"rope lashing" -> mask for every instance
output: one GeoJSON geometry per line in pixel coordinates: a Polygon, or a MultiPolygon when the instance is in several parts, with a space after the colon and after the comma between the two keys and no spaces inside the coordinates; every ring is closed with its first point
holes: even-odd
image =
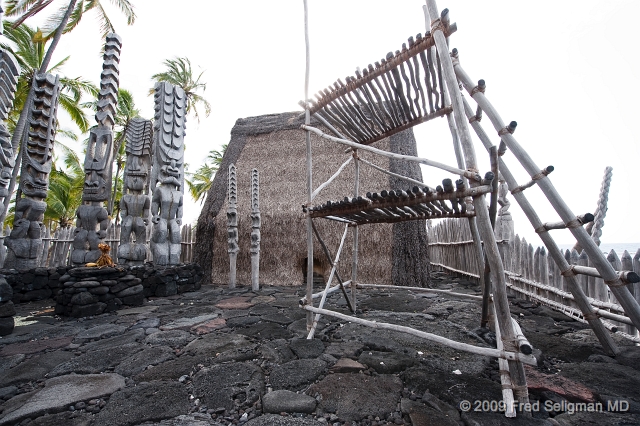
{"type": "Polygon", "coordinates": [[[566,270],[561,272],[562,277],[566,277],[575,276],[576,274],[574,270],[574,265],[572,265],[566,270]]]}
{"type": "Polygon", "coordinates": [[[543,232],[548,232],[548,230],[547,228],[544,224],[534,230],[538,234],[545,233],[543,232]]]}
{"type": "Polygon", "coordinates": [[[607,286],[612,287],[625,287],[628,283],[623,280],[622,277],[618,277],[618,279],[614,280],[604,280],[604,282],[607,286]]]}
{"type": "Polygon", "coordinates": [[[498,135],[501,136],[508,134],[513,134],[517,126],[517,122],[515,121],[511,121],[510,124],[498,131],[498,135]]]}
{"type": "Polygon", "coordinates": [[[587,321],[597,320],[599,317],[596,312],[591,312],[589,313],[583,314],[583,318],[587,321]]]}
{"type": "Polygon", "coordinates": [[[514,188],[510,191],[512,195],[514,195],[532,186],[539,180],[549,175],[554,169],[554,167],[550,165],[543,169],[538,173],[536,175],[532,176],[531,181],[527,183],[514,188]]]}
{"type": "Polygon", "coordinates": [[[485,81],[482,79],[478,81],[478,85],[473,88],[470,93],[471,97],[473,97],[476,93],[480,92],[481,93],[485,93],[486,87],[485,81]]]}

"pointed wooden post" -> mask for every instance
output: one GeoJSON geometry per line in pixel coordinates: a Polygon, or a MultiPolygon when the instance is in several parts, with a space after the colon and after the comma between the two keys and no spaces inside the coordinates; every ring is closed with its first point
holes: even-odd
{"type": "Polygon", "coordinates": [[[229,288],[236,288],[236,266],[237,254],[239,251],[238,238],[237,196],[237,183],[236,168],[233,163],[229,166],[228,201],[227,217],[228,227],[228,251],[230,259],[229,288]]]}
{"type": "Polygon", "coordinates": [[[260,238],[261,216],[259,208],[259,174],[257,169],[253,169],[251,175],[251,203],[252,211],[250,216],[252,221],[251,240],[251,272],[252,290],[255,291],[259,290],[259,271],[260,249],[260,238]]]}

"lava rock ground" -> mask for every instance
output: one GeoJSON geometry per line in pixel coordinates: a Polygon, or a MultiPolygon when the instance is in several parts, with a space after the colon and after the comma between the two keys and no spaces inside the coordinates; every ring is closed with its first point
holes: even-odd
{"type": "MultiPolygon", "coordinates": [[[[640,425],[640,348],[614,335],[624,352],[616,358],[606,356],[592,332],[583,324],[529,301],[510,299],[512,312],[534,347],[539,366],[527,368],[530,399],[541,407],[530,416],[520,413],[512,420],[500,413],[475,411],[484,407],[475,401],[501,401],[498,361],[447,348],[412,335],[371,328],[323,316],[314,339],[307,342],[305,312],[296,306],[304,293],[303,287],[265,287],[255,293],[246,288],[230,289],[205,285],[199,291],[150,300],[142,306],[80,319],[56,317],[51,300],[16,305],[16,326],[13,334],[0,339],[0,425],[44,426],[67,425],[75,426],[128,425],[199,426],[244,425],[248,426],[473,425],[640,425]],[[597,407],[602,404],[602,412],[580,412],[580,407],[597,407]],[[471,412],[461,411],[461,401],[471,401],[471,412]]],[[[480,304],[423,291],[369,290],[358,292],[359,316],[366,319],[404,325],[466,343],[487,347],[495,345],[493,333],[479,328],[480,304]]],[[[433,273],[434,287],[478,295],[478,287],[469,281],[440,273],[433,273]]],[[[338,291],[328,298],[327,307],[348,314],[345,300],[338,291]]]]}

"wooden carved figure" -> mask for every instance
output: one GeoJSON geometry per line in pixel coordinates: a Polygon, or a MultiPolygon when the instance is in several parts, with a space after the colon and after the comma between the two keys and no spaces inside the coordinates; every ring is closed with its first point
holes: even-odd
{"type": "Polygon", "coordinates": [[[227,214],[228,232],[228,251],[230,258],[230,263],[229,288],[235,288],[236,284],[236,266],[237,254],[239,251],[238,238],[237,194],[237,180],[236,167],[232,163],[229,167],[228,204],[227,214]]]}
{"type": "Polygon", "coordinates": [[[257,169],[253,169],[251,176],[251,206],[252,210],[250,216],[252,221],[251,240],[251,246],[250,250],[251,256],[251,270],[252,290],[259,290],[259,271],[260,249],[260,237],[261,217],[259,207],[259,174],[257,169]]]}
{"type": "Polygon", "coordinates": [[[133,265],[140,265],[144,263],[147,253],[146,234],[151,204],[151,200],[149,196],[149,187],[152,152],[152,122],[136,116],[131,122],[127,129],[125,150],[127,157],[123,179],[124,185],[123,195],[120,201],[120,206],[122,222],[121,227],[120,244],[118,250],[118,263],[133,265]],[[135,241],[131,241],[131,236],[135,236],[135,241]]]}
{"type": "Polygon", "coordinates": [[[110,223],[110,217],[103,203],[109,200],[111,189],[112,166],[113,152],[113,127],[115,123],[114,115],[116,110],[119,82],[119,59],[122,42],[117,34],[111,33],[106,36],[106,41],[97,110],[95,117],[98,125],[91,129],[89,141],[84,162],[85,182],[82,196],[83,203],[76,212],[76,228],[71,257],[72,263],[77,266],[96,262],[101,255],[99,244],[103,243],[110,223]]]}
{"type": "Polygon", "coordinates": [[[151,210],[153,227],[151,238],[151,249],[155,265],[175,265],[180,263],[181,245],[181,236],[180,229],[182,222],[184,182],[184,140],[186,124],[186,95],[182,89],[169,83],[164,82],[155,84],[155,110],[152,179],[151,178],[152,195],[151,210]]]}
{"type": "Polygon", "coordinates": [[[500,180],[499,187],[499,197],[497,201],[500,206],[495,228],[496,239],[511,240],[515,235],[514,224],[511,213],[508,210],[511,204],[507,197],[509,190],[507,183],[504,180],[500,180]]]}
{"type": "Polygon", "coordinates": [[[11,142],[11,136],[8,131],[6,124],[9,112],[13,106],[19,69],[18,64],[13,55],[4,49],[0,49],[0,201],[9,196],[8,189],[12,174],[13,169],[15,165],[14,152],[11,142]]]}
{"type": "Polygon", "coordinates": [[[56,130],[56,113],[60,86],[58,77],[50,74],[39,74],[34,77],[33,82],[35,96],[30,118],[27,144],[23,154],[20,184],[21,195],[16,204],[13,230],[4,242],[8,250],[4,268],[25,269],[35,268],[39,251],[43,248],[41,235],[46,204],[44,200],[47,196],[56,130]]]}

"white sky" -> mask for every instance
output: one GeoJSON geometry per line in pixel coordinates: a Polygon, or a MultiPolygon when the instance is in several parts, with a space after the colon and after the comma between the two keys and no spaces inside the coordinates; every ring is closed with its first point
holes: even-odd
{"type": "MultiPolygon", "coordinates": [[[[440,0],[437,7],[450,9],[451,20],[458,24],[458,32],[451,37],[451,46],[459,49],[462,65],[473,80],[486,79],[487,95],[506,122],[517,120],[518,126],[515,136],[540,167],[555,165],[551,179],[576,215],[594,211],[605,165],[613,167],[613,178],[602,242],[640,242],[640,230],[630,218],[638,208],[638,198],[625,193],[637,183],[635,172],[639,156],[638,111],[640,64],[638,18],[640,14],[640,2],[629,0],[597,1],[593,0],[517,2],[513,1],[440,0]]],[[[153,98],[146,95],[153,84],[149,76],[163,70],[162,60],[179,56],[189,57],[196,70],[205,70],[203,80],[208,84],[205,96],[214,106],[210,117],[188,123],[185,158],[194,171],[209,150],[229,142],[231,129],[237,118],[299,110],[297,102],[304,97],[304,75],[305,57],[302,0],[184,1],[134,0],[138,18],[134,25],[128,28],[112,7],[108,9],[123,40],[120,86],[132,91],[145,119],[153,117],[153,98]]],[[[336,81],[400,48],[409,36],[425,32],[421,0],[309,0],[311,59],[310,94],[336,81]]],[[[99,31],[93,16],[88,16],[74,32],[64,36],[53,60],[71,54],[64,73],[72,77],[79,75],[98,82],[101,68],[99,31]]],[[[455,166],[451,138],[444,118],[415,127],[419,155],[455,166]]],[[[536,187],[525,191],[544,222],[560,220],[536,187]]],[[[542,244],[511,197],[517,232],[535,245],[542,244]]],[[[510,153],[504,157],[521,184],[529,180],[510,153]]],[[[427,170],[424,181],[433,187],[448,176],[446,172],[427,170]]],[[[189,201],[184,220],[190,222],[197,220],[200,206],[189,201]]],[[[484,149],[477,142],[476,151],[483,174],[489,168],[484,149]]],[[[554,231],[559,243],[574,242],[567,231],[554,231]]],[[[500,141],[486,117],[482,124],[496,142],[500,141]]]]}

